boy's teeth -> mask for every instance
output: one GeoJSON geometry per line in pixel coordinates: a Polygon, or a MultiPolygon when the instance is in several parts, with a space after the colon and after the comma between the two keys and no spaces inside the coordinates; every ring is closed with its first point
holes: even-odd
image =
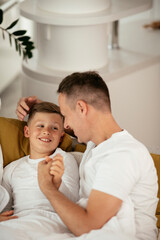
{"type": "Polygon", "coordinates": [[[47,139],[40,139],[43,141],[49,142],[51,140],[47,139]]]}

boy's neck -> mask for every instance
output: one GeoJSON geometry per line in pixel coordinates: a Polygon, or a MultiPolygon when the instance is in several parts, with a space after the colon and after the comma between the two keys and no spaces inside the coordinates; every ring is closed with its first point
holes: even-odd
{"type": "Polygon", "coordinates": [[[36,159],[34,160],[44,158],[46,158],[44,157],[49,156],[55,152],[55,149],[53,152],[47,153],[31,153],[30,151],[30,155],[29,155],[31,159],[36,159]]]}

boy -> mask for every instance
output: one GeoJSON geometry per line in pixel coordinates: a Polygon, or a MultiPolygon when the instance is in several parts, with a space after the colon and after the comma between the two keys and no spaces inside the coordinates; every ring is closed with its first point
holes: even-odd
{"type": "MultiPolygon", "coordinates": [[[[77,201],[79,184],[78,167],[76,162],[72,155],[61,150],[58,146],[62,139],[64,134],[63,121],[63,116],[61,115],[59,107],[52,103],[46,102],[42,102],[34,105],[30,110],[27,126],[24,127],[24,133],[25,137],[29,138],[30,144],[30,155],[13,162],[5,167],[2,184],[7,190],[10,196],[10,200],[5,210],[9,210],[13,207],[14,213],[20,218],[8,221],[1,222],[0,225],[16,228],[16,226],[28,232],[29,235],[32,230],[37,234],[43,235],[47,231],[52,233],[54,225],[62,229],[66,227],[59,219],[49,201],[41,191],[38,184],[37,175],[37,168],[39,162],[45,159],[47,160],[47,156],[53,159],[51,163],[50,172],[53,182],[58,190],[75,202],[77,201]]],[[[34,236],[33,231],[31,236],[34,236]]],[[[2,234],[4,232],[0,230],[2,234]]]]}

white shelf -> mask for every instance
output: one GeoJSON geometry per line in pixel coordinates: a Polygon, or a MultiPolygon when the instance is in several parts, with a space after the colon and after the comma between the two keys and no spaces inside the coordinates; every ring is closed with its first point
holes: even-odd
{"type": "MultiPolygon", "coordinates": [[[[157,63],[160,62],[160,46],[159,42],[160,36],[160,31],[158,30],[146,29],[142,26],[150,21],[148,20],[140,20],[138,21],[134,21],[129,23],[120,23],[120,49],[110,50],[108,52],[108,57],[109,61],[107,65],[100,69],[88,69],[91,70],[96,70],[108,81],[127,75],[135,71],[137,71],[157,63]],[[136,39],[133,37],[136,36],[136,39]]],[[[27,75],[40,81],[44,82],[52,83],[54,78],[54,83],[58,83],[67,75],[71,73],[68,72],[52,70],[43,66],[38,64],[37,57],[37,52],[35,49],[34,54],[34,58],[30,59],[27,63],[23,62],[23,70],[27,75]]]]}
{"type": "MultiPolygon", "coordinates": [[[[155,64],[160,61],[160,55],[158,56],[149,56],[141,53],[133,52],[128,50],[122,49],[118,49],[120,50],[110,50],[109,53],[109,64],[100,69],[88,69],[91,70],[95,70],[99,72],[107,81],[110,81],[114,79],[119,78],[126,75],[152,65],[153,64],[155,64]]],[[[38,65],[36,56],[27,63],[24,62],[22,67],[25,74],[30,77],[38,80],[44,82],[44,78],[46,82],[51,83],[55,83],[59,84],[60,82],[65,76],[73,72],[70,72],[56,71],[48,69],[42,66],[38,65]]]]}
{"type": "Polygon", "coordinates": [[[147,10],[151,8],[152,6],[152,1],[150,0],[112,0],[111,7],[105,11],[99,12],[92,14],[79,14],[74,15],[68,14],[62,14],[52,13],[38,9],[36,1],[30,0],[29,0],[22,2],[20,5],[20,11],[21,15],[34,21],[40,23],[54,25],[72,26],[85,25],[89,25],[100,24],[115,21],[125,17],[133,15],[147,10]]]}

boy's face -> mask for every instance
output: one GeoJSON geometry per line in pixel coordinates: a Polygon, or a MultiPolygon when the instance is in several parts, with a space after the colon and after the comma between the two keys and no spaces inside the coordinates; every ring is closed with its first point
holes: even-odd
{"type": "Polygon", "coordinates": [[[24,133],[25,137],[29,138],[30,142],[30,157],[33,159],[44,158],[42,157],[48,156],[53,153],[54,150],[56,149],[60,142],[63,135],[64,135],[63,126],[63,122],[62,118],[59,114],[53,113],[45,113],[41,112],[43,113],[36,113],[30,121],[28,125],[24,127],[24,133]]]}

